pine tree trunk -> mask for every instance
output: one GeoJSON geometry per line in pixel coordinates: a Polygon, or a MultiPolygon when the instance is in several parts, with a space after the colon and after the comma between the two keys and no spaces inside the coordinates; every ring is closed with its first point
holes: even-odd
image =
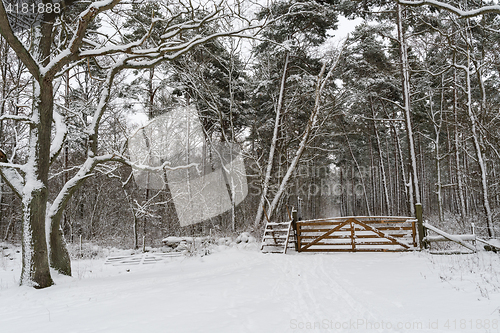
{"type": "Polygon", "coordinates": [[[344,127],[344,134],[346,138],[347,145],[349,149],[352,158],[360,175],[361,184],[363,188],[363,190],[365,202],[367,213],[367,215],[372,215],[370,206],[368,196],[367,190],[365,184],[364,177],[363,173],[362,173],[358,162],[353,152],[349,138],[344,127]]]}
{"type": "MultiPolygon", "coordinates": [[[[387,180],[385,169],[384,162],[380,140],[377,127],[374,120],[373,123],[375,136],[377,143],[377,148],[379,155],[381,175],[382,187],[383,187],[384,199],[386,209],[385,211],[389,214],[387,215],[392,215],[392,210],[390,204],[388,191],[387,180]]],[[[370,97],[370,105],[373,119],[375,119],[375,113],[372,99],[370,97]]],[[[384,212],[382,204],[381,206],[381,211],[384,212]]]]}

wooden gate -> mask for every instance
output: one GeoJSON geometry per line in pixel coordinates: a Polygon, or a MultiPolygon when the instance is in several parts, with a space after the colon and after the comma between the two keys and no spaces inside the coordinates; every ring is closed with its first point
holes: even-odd
{"type": "Polygon", "coordinates": [[[384,252],[405,251],[412,250],[417,248],[416,234],[416,219],[412,217],[390,217],[374,216],[367,217],[353,216],[351,217],[340,217],[301,221],[296,221],[297,249],[300,252],[354,252],[358,251],[373,252],[384,252]]]}

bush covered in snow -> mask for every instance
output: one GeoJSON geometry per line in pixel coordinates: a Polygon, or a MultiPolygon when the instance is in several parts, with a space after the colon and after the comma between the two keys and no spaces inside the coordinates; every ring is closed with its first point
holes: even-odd
{"type": "Polygon", "coordinates": [[[244,243],[255,243],[256,241],[255,237],[254,237],[247,232],[244,232],[238,236],[235,241],[237,244],[244,243]]]}

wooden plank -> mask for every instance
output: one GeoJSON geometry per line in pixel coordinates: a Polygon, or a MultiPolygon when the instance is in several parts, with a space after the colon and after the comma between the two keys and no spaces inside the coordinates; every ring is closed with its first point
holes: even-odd
{"type": "Polygon", "coordinates": [[[476,252],[476,248],[473,245],[466,243],[459,238],[454,235],[449,234],[427,223],[423,223],[423,226],[428,229],[450,240],[451,241],[455,242],[473,251],[474,252],[476,252]]]}
{"type": "MultiPolygon", "coordinates": [[[[397,230],[408,231],[412,230],[412,226],[406,226],[398,227],[386,226],[378,227],[377,225],[376,229],[381,230],[397,230]]],[[[368,222],[367,224],[369,225],[368,222]]]]}
{"type": "MultiPolygon", "coordinates": [[[[325,239],[349,239],[352,237],[349,235],[339,235],[337,236],[329,236],[323,238],[325,239]]],[[[314,239],[318,238],[319,235],[315,235],[317,236],[301,236],[303,240],[304,239],[314,239]]]]}
{"type": "MultiPolygon", "coordinates": [[[[359,248],[355,251],[358,252],[404,252],[409,250],[403,249],[377,249],[375,248],[371,249],[367,249],[359,248]]],[[[301,252],[352,252],[352,249],[308,249],[303,251],[301,252]]]]}
{"type": "MultiPolygon", "coordinates": [[[[302,233],[318,232],[322,233],[320,232],[327,232],[331,230],[331,228],[326,228],[324,229],[300,229],[302,233]]],[[[345,229],[348,230],[350,229],[345,229]]]]}
{"type": "Polygon", "coordinates": [[[413,242],[413,246],[416,247],[417,247],[416,236],[416,222],[418,221],[413,220],[412,223],[412,230],[413,242]]]}
{"type": "Polygon", "coordinates": [[[468,251],[463,251],[451,250],[449,251],[445,250],[443,251],[429,251],[430,254],[435,255],[469,255],[472,253],[468,251]]]}
{"type": "Polygon", "coordinates": [[[357,222],[357,223],[362,226],[366,228],[368,230],[372,231],[380,236],[380,237],[389,239],[390,240],[395,244],[401,245],[401,246],[405,248],[409,248],[410,246],[404,243],[400,242],[395,238],[387,234],[385,234],[370,226],[360,221],[357,222]]]}
{"type": "MultiPolygon", "coordinates": [[[[387,241],[379,242],[356,242],[356,253],[361,247],[359,246],[378,245],[385,245],[398,246],[400,245],[396,245],[391,242],[387,241]]],[[[347,243],[346,242],[342,243],[332,243],[320,242],[316,244],[311,247],[322,246],[348,246],[352,248],[352,244],[351,242],[347,243]]]]}
{"type": "Polygon", "coordinates": [[[350,219],[349,222],[350,222],[351,230],[351,242],[352,250],[354,251],[356,250],[355,233],[354,221],[357,221],[354,219],[350,219]]]}
{"type": "Polygon", "coordinates": [[[499,250],[500,250],[500,247],[497,245],[492,244],[492,243],[480,238],[477,238],[476,236],[476,240],[483,243],[488,245],[499,250]]]}
{"type": "Polygon", "coordinates": [[[298,221],[297,223],[297,227],[308,226],[314,226],[331,225],[337,225],[341,224],[346,221],[336,222],[308,222],[298,221]]]}
{"type": "MultiPolygon", "coordinates": [[[[340,235],[328,236],[323,239],[346,239],[351,238],[350,234],[346,235],[340,235]]],[[[380,238],[378,235],[356,235],[356,239],[369,239],[380,238]]],[[[319,235],[311,236],[301,236],[302,239],[306,239],[308,240],[317,238],[319,235]]],[[[392,237],[401,238],[409,237],[409,235],[403,234],[397,235],[391,234],[392,237]]]]}
{"type": "MultiPolygon", "coordinates": [[[[328,225],[333,225],[342,223],[349,220],[349,219],[344,220],[346,221],[334,221],[318,220],[302,221],[298,221],[297,224],[299,226],[307,226],[328,225]]],[[[411,223],[411,221],[407,220],[361,220],[363,219],[359,220],[368,224],[398,224],[411,223]]]]}
{"type": "Polygon", "coordinates": [[[286,240],[285,242],[283,254],[287,254],[286,253],[288,246],[290,233],[292,226],[292,222],[290,221],[288,225],[288,231],[286,236],[286,240]]]}
{"type": "Polygon", "coordinates": [[[300,249],[302,241],[302,233],[296,222],[295,228],[296,226],[296,231],[297,247],[296,245],[297,252],[300,252],[300,249]]]}
{"type": "Polygon", "coordinates": [[[321,240],[325,237],[326,237],[343,227],[348,222],[345,222],[335,228],[332,229],[323,235],[319,237],[313,241],[307,244],[302,248],[301,248],[299,243],[299,252],[303,250],[308,248],[321,240]]]}
{"type": "Polygon", "coordinates": [[[324,218],[307,220],[299,221],[302,222],[321,220],[337,220],[341,219],[342,220],[353,219],[360,220],[369,219],[384,220],[382,219],[391,220],[410,220],[415,219],[415,217],[401,216],[344,216],[340,217],[336,217],[324,218]]]}
{"type": "Polygon", "coordinates": [[[357,245],[357,249],[361,249],[360,248],[359,246],[368,245],[387,245],[400,246],[388,241],[383,241],[385,242],[358,242],[357,245]]]}
{"type": "MultiPolygon", "coordinates": [[[[449,241],[449,239],[443,236],[426,236],[424,239],[424,241],[429,242],[434,242],[449,241]]],[[[474,241],[476,240],[476,236],[474,235],[453,235],[463,241],[474,241]]]]}
{"type": "Polygon", "coordinates": [[[352,248],[352,245],[350,241],[349,242],[337,243],[332,243],[320,242],[315,244],[310,248],[314,247],[319,246],[347,246],[351,248],[352,248]]]}
{"type": "MultiPolygon", "coordinates": [[[[411,225],[407,227],[381,227],[383,228],[376,227],[377,230],[398,231],[403,231],[410,235],[411,233],[407,232],[412,230],[412,229],[411,225]]],[[[330,228],[313,229],[307,228],[309,229],[300,229],[302,233],[313,232],[326,232],[332,229],[330,228]]],[[[355,227],[355,231],[366,231],[366,229],[362,228],[356,228],[356,225],[355,227]]],[[[348,229],[344,229],[345,231],[349,230],[350,232],[350,228],[346,228],[348,229]]]]}
{"type": "Polygon", "coordinates": [[[291,222],[269,222],[265,225],[270,226],[285,226],[289,224],[291,222]]]}

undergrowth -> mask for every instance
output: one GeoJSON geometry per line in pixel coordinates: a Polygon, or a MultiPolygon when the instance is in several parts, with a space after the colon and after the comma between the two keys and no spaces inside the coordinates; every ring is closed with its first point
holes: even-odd
{"type": "Polygon", "coordinates": [[[437,271],[441,280],[448,283],[456,289],[463,291],[471,291],[472,286],[484,298],[489,299],[492,294],[500,293],[500,255],[490,252],[480,251],[474,254],[458,255],[429,255],[434,269],[437,271]]]}

